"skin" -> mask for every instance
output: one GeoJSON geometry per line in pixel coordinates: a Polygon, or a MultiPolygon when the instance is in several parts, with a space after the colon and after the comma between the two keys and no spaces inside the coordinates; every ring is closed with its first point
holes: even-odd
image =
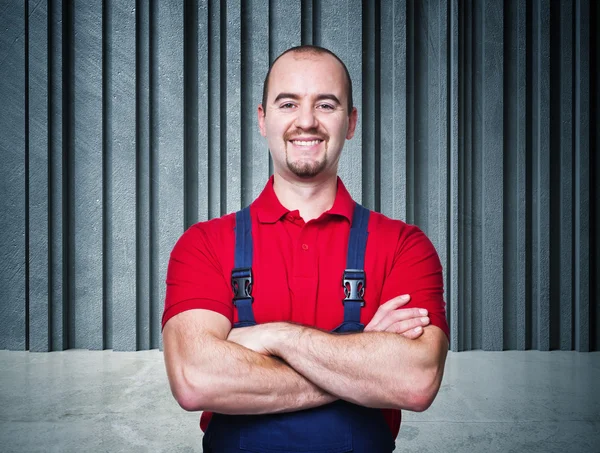
{"type": "MultiPolygon", "coordinates": [[[[341,335],[283,322],[233,329],[228,319],[217,313],[206,310],[190,310],[177,315],[167,322],[163,332],[165,361],[171,389],[177,401],[186,411],[206,410],[229,414],[255,414],[293,411],[323,405],[339,398],[369,407],[425,410],[433,401],[441,383],[448,344],[445,334],[438,327],[430,326],[427,313],[416,308],[401,309],[411,298],[404,294],[382,304],[363,333],[341,335]]],[[[274,189],[281,203],[290,210],[298,209],[305,222],[317,218],[332,206],[336,195],[338,165],[344,142],[354,135],[357,119],[357,109],[347,112],[343,68],[329,55],[298,55],[290,52],[279,59],[272,69],[268,97],[268,105],[257,107],[260,132],[267,138],[274,165],[274,189]]]]}

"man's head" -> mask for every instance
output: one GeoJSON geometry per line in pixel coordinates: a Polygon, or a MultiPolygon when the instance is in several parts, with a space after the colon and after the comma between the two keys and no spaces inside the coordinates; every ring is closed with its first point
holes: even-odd
{"type": "Polygon", "coordinates": [[[303,45],[301,46],[293,47],[285,51],[276,58],[270,67],[265,78],[263,85],[262,103],[263,107],[267,104],[268,97],[269,79],[271,74],[271,70],[280,58],[289,53],[293,53],[300,57],[302,55],[307,56],[316,56],[329,55],[335,58],[339,62],[343,69],[346,77],[346,86],[348,105],[348,113],[352,112],[353,104],[353,93],[352,81],[348,70],[346,66],[340,58],[328,49],[322,47],[310,45],[303,45]]]}
{"type": "Polygon", "coordinates": [[[347,69],[341,60],[328,50],[311,46],[303,46],[286,51],[275,60],[265,80],[263,102],[258,109],[259,124],[262,135],[267,138],[276,173],[297,179],[320,179],[336,175],[338,163],[345,140],[352,138],[357,123],[357,110],[352,106],[351,91],[351,82],[347,69]]]}

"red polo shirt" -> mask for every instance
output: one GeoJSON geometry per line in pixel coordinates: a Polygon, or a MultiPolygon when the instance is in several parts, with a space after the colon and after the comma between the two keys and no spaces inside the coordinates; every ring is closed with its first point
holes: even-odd
{"type": "MultiPolygon", "coordinates": [[[[251,206],[253,245],[253,311],[257,323],[288,321],[333,331],[342,321],[344,315],[342,277],[346,262],[348,237],[355,204],[339,177],[336,198],[331,209],[305,224],[298,211],[290,211],[281,205],[274,191],[272,176],[264,190],[251,206]]],[[[361,322],[366,325],[374,315],[379,305],[401,294],[410,294],[412,300],[405,306],[428,309],[431,324],[439,327],[449,336],[443,297],[442,267],[433,245],[420,229],[398,220],[393,220],[372,211],[368,226],[369,233],[365,258],[365,305],[361,310],[361,322]]],[[[209,309],[222,314],[233,323],[238,319],[232,303],[231,273],[234,263],[235,213],[220,218],[195,224],[184,233],[172,251],[167,274],[167,290],[162,325],[175,315],[190,309],[209,309]]],[[[383,410],[394,436],[399,432],[400,410],[383,410]]],[[[210,414],[204,412],[201,425],[205,431],[210,414]]]]}

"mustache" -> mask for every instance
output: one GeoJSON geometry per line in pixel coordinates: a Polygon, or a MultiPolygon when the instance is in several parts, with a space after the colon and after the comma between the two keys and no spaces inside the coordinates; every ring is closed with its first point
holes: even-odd
{"type": "Polygon", "coordinates": [[[324,141],[328,141],[328,135],[321,132],[316,129],[310,129],[306,130],[296,130],[285,133],[283,137],[285,141],[289,141],[303,136],[309,136],[316,137],[324,141]]]}

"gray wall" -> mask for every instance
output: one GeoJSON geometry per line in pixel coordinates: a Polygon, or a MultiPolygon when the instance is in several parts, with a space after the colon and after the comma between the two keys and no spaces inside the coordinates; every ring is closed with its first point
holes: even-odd
{"type": "Polygon", "coordinates": [[[355,198],[371,208],[422,227],[434,243],[444,264],[452,349],[574,349],[583,351],[600,349],[600,266],[600,161],[598,157],[599,7],[595,1],[449,1],[270,0],[120,1],[88,2],[3,0],[0,4],[0,213],[0,348],[42,351],[76,348],[129,350],[159,348],[165,271],[171,247],[187,225],[235,210],[249,203],[262,189],[271,169],[266,146],[256,127],[256,108],[269,62],[287,47],[308,42],[328,47],[346,61],[354,82],[354,94],[360,117],[356,137],[347,144],[339,172],[355,198]]]}

